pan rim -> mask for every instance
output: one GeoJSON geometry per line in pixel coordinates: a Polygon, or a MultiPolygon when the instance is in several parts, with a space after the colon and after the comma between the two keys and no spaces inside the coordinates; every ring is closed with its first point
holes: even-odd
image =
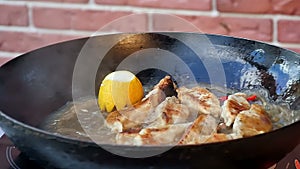
{"type": "MultiPolygon", "coordinates": [[[[26,130],[31,132],[35,132],[39,135],[43,135],[42,137],[54,139],[61,142],[66,142],[79,145],[82,144],[86,144],[94,146],[107,147],[112,147],[110,146],[116,147],[123,148],[121,147],[132,148],[164,148],[168,147],[181,148],[190,147],[209,146],[219,144],[231,143],[238,142],[242,140],[249,140],[253,139],[274,133],[292,127],[296,125],[300,125],[300,119],[288,125],[286,125],[280,128],[273,130],[269,132],[256,135],[250,137],[242,138],[235,139],[217,142],[213,142],[200,144],[196,144],[176,145],[145,145],[139,146],[133,145],[113,144],[96,144],[95,142],[91,141],[81,140],[74,138],[65,136],[58,134],[53,133],[24,123],[13,118],[9,116],[2,111],[0,111],[0,117],[2,117],[11,122],[15,125],[16,124],[23,127],[21,130],[26,130]]],[[[4,131],[5,133],[5,128],[4,131]]]]}

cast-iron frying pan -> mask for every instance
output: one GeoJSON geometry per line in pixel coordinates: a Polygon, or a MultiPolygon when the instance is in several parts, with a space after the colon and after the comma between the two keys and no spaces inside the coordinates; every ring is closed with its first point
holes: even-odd
{"type": "MultiPolygon", "coordinates": [[[[29,52],[7,63],[0,68],[0,111],[0,124],[6,134],[15,144],[18,148],[32,158],[37,159],[43,166],[78,169],[89,168],[232,168],[266,168],[277,162],[296,147],[300,142],[300,124],[299,120],[292,124],[266,134],[258,135],[253,137],[223,142],[200,145],[176,146],[161,154],[146,158],[129,158],[118,156],[103,149],[119,150],[131,152],[150,151],[156,151],[163,147],[140,147],[116,145],[105,145],[101,147],[94,143],[81,141],[75,139],[57,135],[38,129],[39,124],[50,114],[72,100],[72,90],[83,96],[89,90],[96,97],[99,85],[106,74],[117,69],[121,62],[125,61],[129,56],[133,58],[142,55],[150,55],[153,50],[155,54],[169,54],[179,59],[191,70],[195,81],[203,83],[215,83],[239,90],[263,87],[270,93],[270,98],[275,102],[283,101],[290,105],[291,109],[299,109],[300,99],[299,55],[291,51],[256,41],[216,35],[209,35],[193,33],[145,33],[143,34],[118,34],[99,36],[74,40],[56,44],[29,52]],[[88,89],[89,85],[78,85],[72,88],[72,81],[74,77],[75,65],[80,57],[87,67],[98,58],[100,62],[101,55],[104,56],[99,64],[93,81],[95,89],[88,89]],[[210,77],[219,75],[222,80],[222,69],[226,80],[223,85],[219,77],[210,77]],[[215,61],[216,56],[221,58],[220,64],[215,61]],[[246,76],[247,72],[251,74],[246,76]]],[[[159,80],[162,76],[161,72],[171,73],[158,66],[143,70],[134,69],[144,84],[159,80]]],[[[165,62],[170,65],[174,64],[172,59],[162,57],[155,57],[160,62],[165,62]]]]}

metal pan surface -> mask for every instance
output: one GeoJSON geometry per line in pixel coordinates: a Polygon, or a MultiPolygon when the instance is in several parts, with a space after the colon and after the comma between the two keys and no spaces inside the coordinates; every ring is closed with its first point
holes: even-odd
{"type": "Polygon", "coordinates": [[[158,146],[130,146],[105,144],[100,146],[93,142],[83,141],[54,134],[43,130],[38,127],[43,120],[68,102],[73,100],[75,91],[77,96],[91,95],[95,96],[102,80],[106,74],[119,68],[122,64],[130,67],[130,64],[123,64],[128,59],[136,59],[141,55],[145,58],[165,54],[171,57],[153,57],[157,60],[132,69],[136,74],[148,69],[154,71],[140,74],[143,83],[149,83],[149,79],[161,76],[156,70],[163,70],[168,73],[175,74],[177,70],[168,69],[160,64],[151,67],[152,63],[168,63],[165,65],[175,65],[175,58],[184,65],[178,72],[186,70],[193,75],[193,81],[210,84],[223,85],[237,90],[254,88],[258,86],[267,90],[274,102],[281,101],[289,105],[291,109],[300,110],[300,77],[299,73],[300,57],[297,53],[261,42],[225,36],[193,33],[163,33],[121,34],[105,35],[73,40],[52,45],[29,52],[7,63],[0,68],[0,125],[8,136],[20,150],[47,167],[68,168],[149,168],[202,168],[265,168],[273,165],[300,144],[300,124],[299,117],[291,124],[268,133],[247,138],[209,144],[176,146],[172,147],[166,152],[146,158],[129,158],[120,156],[106,150],[119,151],[123,153],[156,152],[166,148],[158,146]],[[94,62],[98,61],[93,77],[83,75],[94,62]],[[86,70],[81,69],[83,76],[78,73],[78,61],[87,66],[86,70]],[[83,78],[87,83],[73,83],[76,76],[83,78]],[[245,72],[252,72],[254,76],[245,76],[245,72]],[[91,82],[95,88],[90,89],[91,82]]]}

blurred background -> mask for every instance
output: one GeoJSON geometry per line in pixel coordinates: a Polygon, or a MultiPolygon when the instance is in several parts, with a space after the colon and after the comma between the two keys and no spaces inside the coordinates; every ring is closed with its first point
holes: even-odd
{"type": "Polygon", "coordinates": [[[121,32],[125,30],[130,32],[143,31],[181,31],[173,22],[175,20],[170,20],[154,15],[155,13],[175,15],[192,23],[202,32],[207,33],[220,34],[240,37],[262,41],[293,50],[300,53],[300,0],[31,0],[22,1],[8,0],[0,0],[0,65],[21,54],[43,46],[63,41],[91,35],[100,28],[118,18],[134,14],[140,14],[128,23],[120,24],[112,29],[121,32]]]}

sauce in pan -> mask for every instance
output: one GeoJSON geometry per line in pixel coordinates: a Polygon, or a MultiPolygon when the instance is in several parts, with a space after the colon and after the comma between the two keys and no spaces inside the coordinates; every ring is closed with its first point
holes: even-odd
{"type": "MultiPolygon", "coordinates": [[[[236,92],[232,90],[219,87],[212,87],[209,85],[199,84],[203,90],[213,94],[217,99],[221,109],[221,114],[217,115],[206,113],[187,114],[183,112],[193,112],[193,108],[187,104],[183,105],[184,100],[188,100],[186,96],[179,92],[177,97],[169,97],[162,102],[156,108],[156,110],[160,108],[161,115],[156,114],[155,117],[147,121],[139,121],[131,120],[130,114],[126,117],[127,110],[120,113],[115,111],[115,115],[100,111],[96,98],[84,98],[80,101],[73,102],[69,102],[59,110],[51,115],[41,126],[43,129],[56,134],[87,141],[97,139],[97,143],[110,144],[145,145],[170,144],[197,144],[222,141],[252,136],[274,130],[293,123],[300,119],[300,110],[290,110],[287,105],[272,102],[267,91],[263,89],[255,89],[236,92]],[[235,109],[239,111],[238,113],[228,114],[224,113],[225,110],[235,109]],[[235,99],[247,100],[244,106],[241,101],[235,99]],[[167,135],[170,140],[165,140],[167,135]],[[256,112],[255,116],[250,113],[256,112]],[[261,116],[262,112],[266,114],[261,116]],[[171,106],[167,107],[170,102],[171,106]]],[[[150,88],[145,88],[145,93],[149,92],[150,88]]],[[[212,99],[209,103],[214,104],[212,99]]],[[[158,112],[153,109],[152,113],[158,112]]]]}

